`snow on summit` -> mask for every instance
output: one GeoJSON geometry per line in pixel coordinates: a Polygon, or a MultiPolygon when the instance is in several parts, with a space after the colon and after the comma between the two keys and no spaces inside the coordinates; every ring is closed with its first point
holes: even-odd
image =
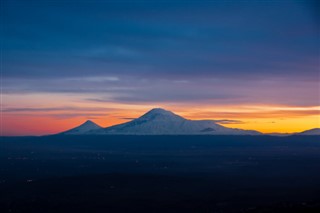
{"type": "Polygon", "coordinates": [[[143,115],[139,118],[137,119],[142,120],[150,120],[148,121],[156,120],[171,121],[184,120],[184,118],[173,113],[173,112],[160,108],[154,108],[143,115]]]}
{"type": "Polygon", "coordinates": [[[89,132],[94,130],[103,129],[103,128],[90,120],[88,120],[79,126],[66,131],[61,133],[62,134],[85,134],[89,132]]]}

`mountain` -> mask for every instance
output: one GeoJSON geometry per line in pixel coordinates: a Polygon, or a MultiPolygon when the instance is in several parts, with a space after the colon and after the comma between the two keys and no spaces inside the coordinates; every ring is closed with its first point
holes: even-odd
{"type": "Polygon", "coordinates": [[[189,120],[184,118],[169,111],[159,108],[155,108],[138,118],[128,122],[121,124],[109,127],[103,129],[93,130],[86,133],[95,134],[104,134],[127,135],[258,135],[262,134],[256,131],[228,128],[220,125],[210,120],[189,120]]]}
{"type": "Polygon", "coordinates": [[[87,134],[87,133],[92,131],[96,131],[103,128],[90,120],[87,120],[87,121],[80,125],[76,127],[61,133],[59,134],[72,135],[83,134],[87,134]]]}
{"type": "Polygon", "coordinates": [[[320,135],[320,128],[315,128],[313,129],[308,130],[298,133],[295,134],[297,135],[320,135]]]}

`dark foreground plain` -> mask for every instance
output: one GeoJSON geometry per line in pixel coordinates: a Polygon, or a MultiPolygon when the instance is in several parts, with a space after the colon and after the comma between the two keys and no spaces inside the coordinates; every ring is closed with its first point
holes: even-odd
{"type": "Polygon", "coordinates": [[[314,136],[273,137],[269,136],[48,136],[44,137],[0,137],[0,212],[28,212],[32,213],[61,212],[208,212],[320,212],[320,137],[314,136]]]}

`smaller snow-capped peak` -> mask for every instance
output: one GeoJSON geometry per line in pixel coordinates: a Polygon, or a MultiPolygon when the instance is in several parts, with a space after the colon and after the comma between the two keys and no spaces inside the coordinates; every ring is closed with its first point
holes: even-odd
{"type": "Polygon", "coordinates": [[[92,121],[91,120],[87,120],[87,121],[76,127],[62,133],[63,134],[85,134],[93,130],[96,130],[101,129],[103,128],[92,121]]]}
{"type": "Polygon", "coordinates": [[[94,128],[102,128],[102,127],[90,120],[88,120],[86,121],[77,127],[75,128],[81,128],[85,129],[86,128],[91,128],[89,129],[94,128]]]}
{"type": "Polygon", "coordinates": [[[99,126],[97,124],[90,120],[85,121],[83,124],[79,125],[81,126],[85,126],[84,125],[86,126],[88,125],[92,125],[99,126]]]}

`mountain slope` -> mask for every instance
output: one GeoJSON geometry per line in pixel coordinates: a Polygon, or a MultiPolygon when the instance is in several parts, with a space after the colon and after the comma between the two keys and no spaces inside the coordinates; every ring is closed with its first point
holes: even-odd
{"type": "Polygon", "coordinates": [[[91,131],[92,134],[107,134],[142,135],[193,135],[197,134],[224,135],[257,135],[262,134],[256,131],[245,130],[228,128],[215,123],[214,121],[206,120],[188,120],[169,111],[160,108],[156,108],[151,110],[142,116],[129,122],[122,124],[109,127],[95,131],[91,131]]]}
{"type": "Polygon", "coordinates": [[[80,125],[76,127],[61,133],[60,134],[70,135],[85,134],[86,134],[92,131],[96,131],[103,128],[90,120],[87,120],[87,121],[80,125]]]}
{"type": "Polygon", "coordinates": [[[295,134],[298,135],[320,135],[320,128],[316,128],[308,130],[295,134]]]}

